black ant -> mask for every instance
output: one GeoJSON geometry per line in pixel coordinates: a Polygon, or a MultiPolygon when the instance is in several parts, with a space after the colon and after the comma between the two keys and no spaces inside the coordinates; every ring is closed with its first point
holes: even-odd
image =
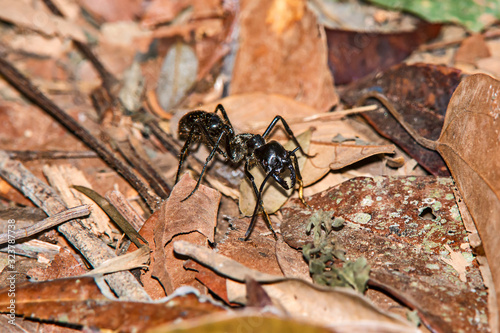
{"type": "Polygon", "coordinates": [[[243,133],[236,135],[224,108],[220,103],[213,113],[198,110],[187,113],[180,119],[178,129],[179,139],[186,141],[180,153],[179,163],[175,183],[178,181],[182,165],[186,159],[189,147],[194,142],[204,142],[211,150],[202,169],[200,176],[194,189],[183,201],[188,199],[198,189],[208,164],[217,152],[233,163],[238,163],[245,159],[245,174],[250,181],[257,197],[256,205],[251,222],[245,234],[245,241],[249,236],[255,224],[259,208],[263,210],[266,222],[276,239],[276,235],[262,201],[262,193],[265,185],[271,176],[277,183],[286,190],[293,188],[296,182],[299,184],[299,196],[303,204],[308,206],[303,197],[303,184],[295,153],[299,149],[306,157],[313,157],[305,153],[285,120],[279,115],[275,117],[262,135],[257,134],[243,133]],[[265,142],[267,138],[280,119],[285,130],[297,146],[294,150],[289,151],[276,141],[265,142]],[[267,174],[258,190],[253,177],[248,170],[258,163],[267,174]],[[289,169],[291,182],[289,186],[281,175],[289,169]],[[219,110],[222,114],[222,118],[216,114],[219,110]]]}

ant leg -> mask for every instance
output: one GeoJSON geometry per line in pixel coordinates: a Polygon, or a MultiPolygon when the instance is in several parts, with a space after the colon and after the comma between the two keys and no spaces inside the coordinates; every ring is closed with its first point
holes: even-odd
{"type": "Polygon", "coordinates": [[[178,182],[182,166],[187,156],[188,149],[190,145],[195,132],[195,128],[193,127],[190,132],[180,153],[179,160],[178,170],[177,171],[174,185],[178,182]]]}
{"type": "Polygon", "coordinates": [[[289,152],[293,159],[294,164],[296,172],[296,176],[297,182],[299,186],[299,197],[301,201],[306,207],[311,208],[307,203],[304,198],[303,191],[303,183],[302,178],[299,167],[296,155],[295,154],[297,148],[293,151],[289,152]]]}
{"type": "Polygon", "coordinates": [[[219,137],[213,148],[211,152],[207,158],[205,163],[203,167],[198,180],[195,187],[189,195],[185,198],[181,200],[181,202],[186,200],[188,199],[195,193],[199,186],[201,182],[203,176],[206,170],[208,164],[211,160],[215,154],[215,152],[217,152],[219,144],[226,132],[222,132],[219,137]]]}
{"type": "Polygon", "coordinates": [[[277,236],[273,228],[268,214],[266,210],[263,205],[262,198],[262,194],[265,185],[269,179],[273,172],[267,174],[260,187],[260,190],[257,191],[257,188],[254,181],[253,176],[250,175],[250,179],[255,192],[257,196],[256,205],[252,217],[250,224],[245,234],[244,240],[247,240],[256,223],[256,217],[258,213],[259,208],[261,208],[264,214],[264,218],[275,239],[277,239],[277,236]]]}
{"type": "Polygon", "coordinates": [[[311,158],[315,156],[316,155],[310,155],[305,152],[298,141],[287,123],[284,119],[284,118],[278,115],[277,115],[270,124],[262,135],[262,137],[266,138],[270,133],[280,119],[282,123],[287,134],[289,135],[300,150],[303,155],[309,158],[311,158]]]}
{"type": "Polygon", "coordinates": [[[215,112],[216,114],[218,110],[220,110],[223,117],[226,123],[232,128],[232,125],[224,108],[222,104],[218,104],[215,110],[215,112]]]}
{"type": "Polygon", "coordinates": [[[254,191],[256,196],[258,196],[258,192],[259,192],[256,186],[253,175],[249,172],[248,167],[248,162],[246,162],[245,165],[244,169],[246,177],[250,180],[254,191]]]}

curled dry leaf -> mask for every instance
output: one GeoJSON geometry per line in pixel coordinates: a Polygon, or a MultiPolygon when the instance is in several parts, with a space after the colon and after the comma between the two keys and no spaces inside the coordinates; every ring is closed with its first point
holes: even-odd
{"type": "Polygon", "coordinates": [[[172,239],[182,239],[207,247],[207,239],[214,243],[214,229],[216,224],[218,208],[221,196],[219,192],[208,187],[201,185],[195,193],[188,199],[183,201],[195,187],[196,183],[188,174],[184,174],[173,190],[169,198],[161,207],[160,215],[156,225],[155,236],[155,247],[153,275],[158,278],[169,296],[178,286],[186,284],[193,284],[197,287],[201,287],[195,280],[195,272],[186,271],[183,266],[183,261],[174,257],[172,239]]]}
{"type": "MultiPolygon", "coordinates": [[[[354,82],[343,91],[342,98],[348,105],[354,105],[366,94],[372,91],[382,92],[387,98],[420,135],[432,140],[439,138],[446,111],[447,106],[453,92],[460,82],[460,71],[443,65],[416,64],[412,65],[401,64],[390,68],[381,73],[375,74],[354,82]]],[[[383,108],[376,111],[361,114],[376,131],[399,146],[429,172],[437,176],[448,176],[449,172],[444,162],[437,152],[425,148],[417,144],[411,137],[383,108]]]]}
{"type": "Polygon", "coordinates": [[[342,143],[328,142],[312,141],[310,145],[311,147],[309,154],[316,157],[307,160],[303,172],[303,180],[305,186],[310,185],[320,179],[331,170],[337,170],[345,167],[374,155],[383,154],[391,154],[395,153],[395,145],[359,145],[352,143],[342,143]]]}
{"type": "MultiPolygon", "coordinates": [[[[174,250],[179,254],[188,256],[222,275],[234,280],[242,282],[248,277],[260,282],[267,282],[262,286],[273,301],[278,302],[285,311],[294,318],[310,321],[317,324],[328,325],[335,323],[349,323],[361,321],[370,322],[374,325],[387,323],[401,326],[401,332],[411,331],[416,333],[416,330],[403,321],[376,308],[366,299],[361,295],[353,291],[340,288],[324,288],[313,285],[305,281],[297,279],[289,279],[264,273],[250,269],[233,260],[206,248],[185,242],[174,242],[174,250]]],[[[231,297],[241,300],[243,295],[238,298],[234,293],[231,297]]]]}
{"type": "MultiPolygon", "coordinates": [[[[500,82],[485,74],[477,74],[466,78],[460,83],[450,101],[446,115],[442,132],[437,144],[437,149],[448,165],[479,232],[490,267],[494,282],[497,301],[496,318],[492,321],[498,325],[498,320],[500,305],[500,243],[497,238],[500,233],[500,121],[500,82]]],[[[497,326],[494,330],[499,331],[497,326]]]]}
{"type": "Polygon", "coordinates": [[[295,279],[289,279],[262,286],[264,289],[273,300],[278,302],[286,311],[292,317],[323,325],[328,325],[332,323],[340,323],[371,322],[373,326],[383,323],[399,325],[402,332],[417,332],[417,329],[410,326],[410,324],[394,316],[384,312],[374,306],[370,301],[360,294],[349,289],[339,288],[323,288],[301,280],[295,279]]]}
{"type": "Polygon", "coordinates": [[[331,29],[326,29],[328,45],[328,56],[330,68],[334,76],[336,84],[346,84],[356,80],[362,78],[371,73],[383,71],[391,66],[399,63],[409,56],[420,45],[428,40],[435,38],[440,33],[441,25],[437,24],[431,24],[424,22],[420,22],[413,31],[405,31],[388,33],[331,29]]]}

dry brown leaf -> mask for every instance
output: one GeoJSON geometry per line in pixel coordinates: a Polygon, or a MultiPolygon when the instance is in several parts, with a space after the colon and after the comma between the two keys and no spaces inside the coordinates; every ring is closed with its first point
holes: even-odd
{"type": "Polygon", "coordinates": [[[301,0],[273,0],[272,4],[267,13],[266,19],[266,23],[270,25],[273,32],[279,35],[280,34],[294,23],[301,20],[304,14],[305,8],[305,3],[301,0]]]}
{"type": "MultiPolygon", "coordinates": [[[[155,230],[160,214],[160,209],[159,209],[147,219],[140,230],[140,235],[144,237],[148,242],[152,250],[150,257],[150,269],[145,271],[141,271],[141,276],[140,280],[144,288],[153,300],[156,300],[166,296],[165,291],[158,279],[153,278],[153,269],[155,266],[155,252],[160,251],[163,255],[164,249],[160,244],[156,245],[155,240],[155,230]]],[[[135,251],[137,248],[132,242],[127,252],[135,251]]]]}
{"type": "MultiPolygon", "coordinates": [[[[338,96],[335,91],[333,83],[333,78],[328,68],[327,59],[326,41],[322,28],[318,26],[314,14],[306,8],[301,20],[296,20],[301,14],[292,14],[294,18],[286,18],[288,28],[278,35],[273,30],[273,25],[266,24],[269,12],[274,3],[267,0],[248,0],[241,2],[239,47],[235,62],[231,85],[231,94],[239,94],[259,91],[269,93],[276,93],[288,96],[323,111],[327,110],[338,103],[338,96]]],[[[293,4],[294,9],[305,5],[305,0],[300,0],[301,4],[293,4]]]]}
{"type": "Polygon", "coordinates": [[[195,193],[188,199],[183,201],[195,187],[196,182],[188,174],[184,174],[173,190],[167,201],[162,204],[159,218],[156,225],[155,238],[156,250],[154,256],[153,276],[158,277],[168,295],[181,285],[189,284],[198,288],[202,291],[204,290],[199,282],[195,280],[196,272],[186,271],[183,266],[183,260],[176,259],[172,250],[172,239],[187,240],[203,246],[207,246],[207,239],[214,242],[214,231],[221,194],[211,188],[201,185],[195,193]]]}
{"type": "Polygon", "coordinates": [[[202,283],[206,287],[215,295],[228,304],[230,303],[227,297],[226,284],[226,279],[209,269],[190,259],[183,264],[186,269],[197,271],[196,279],[202,283]]]}
{"type": "Polygon", "coordinates": [[[188,199],[183,201],[191,192],[195,188],[196,182],[187,172],[181,178],[172,191],[166,205],[162,206],[163,230],[156,230],[162,233],[162,244],[165,245],[171,241],[175,236],[196,231],[205,236],[210,242],[214,243],[214,229],[221,195],[216,191],[208,187],[201,185],[195,193],[188,199]]]}
{"type": "Polygon", "coordinates": [[[313,323],[327,325],[331,323],[370,322],[375,326],[380,323],[399,324],[402,332],[419,332],[416,328],[410,326],[410,324],[390,314],[384,312],[375,307],[370,301],[360,294],[350,289],[336,288],[323,288],[301,280],[295,279],[290,279],[262,286],[273,300],[278,300],[287,313],[293,317],[299,319],[306,320],[313,323]]]}
{"type": "Polygon", "coordinates": [[[454,59],[455,62],[460,62],[475,65],[477,60],[490,57],[490,52],[487,44],[486,44],[484,35],[480,34],[473,34],[467,38],[463,41],[455,54],[454,59]]]}
{"type": "MultiPolygon", "coordinates": [[[[478,74],[464,78],[452,96],[447,111],[442,132],[437,145],[437,149],[448,165],[479,232],[490,267],[494,282],[497,301],[496,318],[491,322],[498,325],[498,319],[500,306],[500,243],[498,239],[500,232],[500,121],[500,104],[499,100],[500,88],[500,82],[485,74],[478,74]]],[[[493,330],[498,331],[498,326],[493,326],[493,330]]]]}
{"type": "MultiPolygon", "coordinates": [[[[178,295],[158,303],[119,301],[106,297],[92,277],[79,277],[47,281],[45,282],[20,284],[16,286],[15,310],[16,314],[41,320],[53,321],[99,328],[118,332],[134,332],[143,331],[148,327],[174,321],[180,317],[187,319],[220,311],[224,309],[206,300],[201,301],[193,294],[178,295]]],[[[8,287],[0,290],[0,307],[4,313],[12,298],[8,287]]]]}
{"type": "Polygon", "coordinates": [[[316,157],[307,160],[304,167],[303,176],[304,185],[307,186],[319,180],[331,170],[336,170],[340,169],[371,156],[379,154],[393,154],[395,151],[395,145],[359,145],[347,143],[324,142],[312,141],[309,154],[316,157]]]}
{"type": "Polygon", "coordinates": [[[38,267],[32,269],[28,271],[28,275],[34,280],[41,281],[50,280],[60,278],[64,278],[81,275],[87,272],[84,265],[76,260],[75,256],[67,249],[61,249],[59,252],[51,262],[49,266],[43,269],[38,267]]]}
{"type": "MultiPolygon", "coordinates": [[[[231,223],[231,227],[228,233],[217,245],[217,251],[220,254],[238,261],[246,267],[269,274],[280,276],[283,275],[278,263],[276,256],[275,245],[276,241],[264,220],[262,216],[258,216],[255,227],[252,232],[253,237],[246,241],[243,239],[251,218],[244,218],[232,219],[231,223]]],[[[271,216],[271,223],[277,227],[277,220],[276,216],[271,216]]]]}

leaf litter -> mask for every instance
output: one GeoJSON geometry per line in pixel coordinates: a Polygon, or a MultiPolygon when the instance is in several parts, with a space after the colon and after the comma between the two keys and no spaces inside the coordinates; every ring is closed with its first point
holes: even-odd
{"type": "MultiPolygon", "coordinates": [[[[56,18],[43,4],[10,3],[8,10],[43,8],[48,25],[34,25],[18,15],[1,18],[5,41],[1,48],[2,57],[27,73],[49,97],[92,132],[116,145],[127,162],[132,160],[113,133],[132,138],[134,149],[143,161],[155,161],[154,168],[168,180],[160,180],[170,197],[154,212],[144,207],[137,184],[128,184],[99,159],[48,160],[44,156],[25,163],[40,178],[45,164],[60,166],[69,164],[86,175],[87,183],[75,182],[103,194],[118,187],[146,222],[138,232],[152,246],[148,270],[140,260],[131,272],[139,279],[147,296],[158,301],[130,302],[116,299],[100,275],[108,280],[109,261],[104,261],[105,271],[92,271],[87,259],[70,243],[78,236],[57,237],[56,230],[37,237],[52,243],[37,242],[33,260],[17,264],[32,280],[56,280],[16,286],[17,315],[28,318],[125,331],[160,331],[246,328],[291,331],[332,331],[415,332],[425,329],[393,315],[409,316],[412,309],[430,331],[488,331],[497,327],[495,292],[499,291],[495,227],[498,204],[496,146],[496,81],[483,75],[461,79],[457,70],[446,67],[400,65],[381,73],[380,62],[372,68],[380,73],[342,88],[327,59],[337,47],[361,60],[387,58],[377,51],[326,38],[323,24],[317,25],[327,6],[316,0],[314,13],[303,0],[240,2],[154,0],[145,5],[138,1],[101,6],[92,1],[57,1],[65,16],[56,18]],[[187,165],[196,175],[185,175],[177,185],[172,184],[181,143],[169,137],[177,132],[176,120],[188,110],[213,111],[222,102],[237,133],[263,133],[276,114],[282,115],[313,158],[301,158],[308,208],[290,197],[298,194],[265,192],[264,201],[278,235],[275,241],[260,215],[250,239],[243,239],[255,203],[252,188],[238,189],[245,174],[239,165],[231,165],[221,156],[216,157],[204,178],[215,190],[202,185],[190,199],[183,201],[197,181],[205,157],[202,144],[187,165]],[[423,124],[420,134],[436,140],[441,132],[437,147],[447,164],[433,163],[440,157],[420,158],[422,148],[414,142],[385,132],[399,127],[384,113],[372,106],[350,109],[365,93],[384,93],[398,110],[417,105],[419,112],[409,111],[408,123],[423,124]],[[86,95],[99,86],[102,73],[94,70],[87,57],[67,46],[68,38],[91,43],[103,66],[123,83],[102,94],[105,106],[94,113],[86,95]],[[459,190],[454,191],[451,178],[408,176],[421,173],[412,157],[433,174],[445,175],[449,168],[459,190]],[[159,83],[161,66],[168,53],[175,55],[166,66],[166,86],[159,83]],[[190,48],[189,57],[174,52],[177,44],[190,48]],[[43,255],[44,247],[62,249],[56,256],[43,255]],[[476,226],[462,226],[468,209],[476,226]],[[164,117],[163,121],[144,113],[143,107],[164,117]],[[39,52],[22,40],[45,45],[39,52]],[[363,116],[386,140],[360,121],[363,116]],[[199,68],[193,72],[181,69],[188,63],[199,68]],[[386,125],[369,120],[381,115],[386,125]],[[488,284],[488,262],[494,284],[488,284]],[[339,289],[339,284],[365,293],[339,289]],[[262,326],[247,326],[257,318],[262,326]],[[238,213],[234,198],[243,206],[238,213]],[[467,206],[460,205],[460,194],[467,206]],[[273,281],[259,280],[263,275],[273,281]],[[403,177],[383,176],[396,173],[403,177]]],[[[61,150],[87,149],[65,130],[23,100],[2,80],[0,84],[1,149],[12,149],[61,150]]],[[[111,270],[129,270],[128,258],[142,254],[121,229],[102,214],[98,222],[82,221],[113,253],[130,253],[110,260],[119,264],[111,270]]],[[[447,63],[459,65],[467,73],[497,59],[492,34],[487,31],[457,42],[461,51],[447,63]]],[[[32,204],[23,197],[27,189],[2,182],[0,208],[32,204]]],[[[405,17],[373,6],[365,20],[406,30],[405,17]]],[[[279,127],[269,136],[284,145],[290,138],[279,127]]],[[[1,278],[9,276],[8,255],[0,253],[1,278]]],[[[425,53],[423,46],[410,57],[439,58],[438,51],[425,53]]],[[[376,42],[385,37],[364,33],[365,42],[376,42]]],[[[8,288],[0,292],[4,305],[9,304],[8,288]]],[[[417,28],[417,32],[433,35],[434,31],[417,28]]],[[[399,53],[395,42],[386,51],[399,53]]],[[[405,45],[407,54],[417,45],[405,45]]],[[[126,220],[134,217],[120,210],[126,220]]]]}

